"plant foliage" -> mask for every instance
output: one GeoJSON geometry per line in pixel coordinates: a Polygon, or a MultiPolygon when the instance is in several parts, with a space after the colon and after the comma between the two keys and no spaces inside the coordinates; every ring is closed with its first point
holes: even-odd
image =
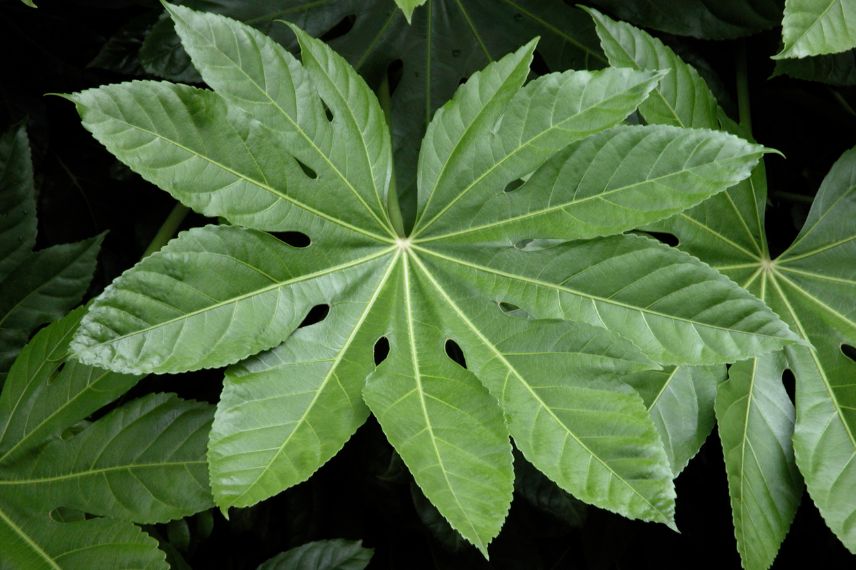
{"type": "Polygon", "coordinates": [[[66,358],[70,339],[85,311],[81,307],[38,333],[17,358],[0,397],[0,541],[4,546],[0,567],[24,570],[47,568],[168,568],[156,541],[133,524],[164,522],[209,508],[212,504],[207,478],[205,447],[213,414],[210,405],[181,400],[171,394],[153,394],[126,403],[91,423],[85,419],[132,387],[140,377],[96,369],[66,358]]]}
{"type": "Polygon", "coordinates": [[[40,326],[60,317],[80,302],[91,281],[103,235],[75,243],[51,246],[34,252],[37,228],[35,189],[29,143],[24,125],[0,135],[0,385],[1,387],[12,363],[33,332],[40,326]]]}
{"type": "MultiPolygon", "coordinates": [[[[667,218],[716,195],[747,178],[766,149],[725,132],[672,126],[621,124],[634,110],[661,109],[661,72],[616,68],[548,74],[527,83],[534,41],[472,75],[433,117],[422,142],[416,175],[418,216],[408,232],[396,207],[391,138],[381,105],[354,69],[331,49],[292,24],[301,48],[301,61],[256,29],[224,17],[167,5],[177,31],[196,68],[213,91],[163,82],[135,81],[71,94],[86,128],[124,163],[198,212],[230,222],[189,230],[118,278],[90,307],[70,345],[80,361],[124,373],[177,372],[229,365],[207,452],[215,502],[223,509],[252,505],[304,480],[336,453],[372,412],[426,496],[457,531],[484,552],[509,510],[513,480],[511,439],[527,459],[561,487],[583,501],[635,518],[673,524],[673,473],[693,454],[682,446],[667,453],[652,417],[658,398],[645,400],[622,381],[630,375],[672,366],[710,366],[779,350],[799,339],[765,304],[696,258],[643,236],[622,233],[667,218]],[[328,306],[324,320],[298,329],[310,308],[328,306]],[[381,337],[389,343],[389,356],[376,366],[372,350],[381,337]]],[[[710,393],[714,372],[699,393],[710,393]]]]}
{"type": "MultiPolygon", "coordinates": [[[[844,348],[856,344],[853,299],[856,276],[853,263],[856,232],[856,150],[847,151],[831,169],[818,192],[802,231],[785,251],[772,260],[763,228],[767,186],[763,164],[758,165],[750,178],[694,208],[650,227],[679,237],[679,248],[699,257],[772,306],[811,346],[789,346],[782,352],[734,364],[716,397],[716,413],[725,456],[738,547],[745,569],[768,569],[793,519],[804,483],[828,525],[850,551],[856,551],[856,504],[849,495],[856,482],[856,468],[850,459],[856,454],[856,419],[852,385],[855,364],[844,348]],[[796,412],[782,384],[782,373],[787,366],[796,376],[796,412]]],[[[645,32],[595,13],[599,34],[611,63],[641,69],[670,69],[673,82],[665,81],[649,99],[663,104],[651,109],[639,109],[648,122],[698,127],[734,129],[697,73],[666,47],[645,32]],[[663,108],[675,110],[670,118],[663,108]],[[687,105],[687,95],[697,104],[687,105]]]]}

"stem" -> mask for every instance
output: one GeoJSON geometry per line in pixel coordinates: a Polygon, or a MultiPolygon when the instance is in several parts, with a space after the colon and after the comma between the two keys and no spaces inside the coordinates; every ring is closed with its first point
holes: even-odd
{"type": "Polygon", "coordinates": [[[145,250],[142,256],[144,258],[159,250],[169,241],[173,238],[181,224],[189,212],[189,208],[180,203],[176,203],[145,250]]]}
{"type": "MultiPolygon", "coordinates": [[[[386,199],[386,206],[389,217],[394,229],[399,236],[405,237],[406,233],[404,227],[403,217],[401,211],[396,186],[396,181],[394,169],[393,169],[386,199]]],[[[389,78],[387,73],[384,77],[378,90],[378,97],[380,104],[385,116],[387,125],[391,125],[391,96],[389,88],[389,78]]]]}
{"type": "Polygon", "coordinates": [[[748,81],[747,60],[745,41],[739,44],[737,55],[736,71],[737,94],[739,123],[750,135],[752,130],[751,121],[751,114],[748,81]]]}

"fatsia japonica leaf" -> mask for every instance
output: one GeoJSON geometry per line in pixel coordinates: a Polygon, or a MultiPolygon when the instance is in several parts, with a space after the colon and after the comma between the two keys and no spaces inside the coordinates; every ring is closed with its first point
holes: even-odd
{"type": "Polygon", "coordinates": [[[34,252],[37,226],[34,183],[29,144],[24,125],[0,135],[0,387],[16,356],[37,327],[60,317],[79,302],[88,287],[95,269],[96,259],[103,235],[75,243],[56,245],[34,252]]]}
{"type": "MultiPolygon", "coordinates": [[[[416,167],[419,148],[412,142],[422,138],[434,111],[449,99],[462,80],[491,61],[539,36],[538,52],[552,70],[596,68],[604,65],[605,59],[598,49],[591,23],[580,11],[560,0],[428,0],[414,12],[410,24],[394,0],[337,0],[333,2],[306,2],[302,0],[264,0],[247,3],[241,0],[188,0],[181,3],[191,7],[221,14],[249,23],[286,47],[294,47],[294,36],[277,20],[285,19],[298,25],[312,35],[319,36],[335,31],[332,46],[374,85],[385,84],[391,89],[389,107],[397,184],[405,219],[412,223],[416,205],[416,167]],[[339,23],[353,21],[349,29],[343,29],[339,23]]],[[[174,81],[200,80],[174,32],[171,23],[167,18],[155,25],[145,39],[139,57],[149,72],[174,81]]]]}
{"type": "MultiPolygon", "coordinates": [[[[856,502],[843,490],[854,484],[856,443],[852,396],[853,361],[844,354],[842,347],[856,345],[852,306],[854,274],[854,191],[856,176],[856,151],[850,150],[835,164],[821,187],[804,228],[791,247],[775,259],[771,259],[764,232],[764,208],[767,190],[763,165],[759,163],[748,180],[688,211],[648,227],[673,234],[679,238],[679,248],[697,256],[770,304],[811,346],[786,348],[787,365],[796,376],[796,424],[781,385],[781,355],[765,357],[735,366],[731,381],[723,385],[718,412],[733,505],[735,529],[744,567],[768,569],[791,523],[803,487],[794,473],[794,458],[810,494],[829,526],[851,551],[856,551],[856,502]],[[759,452],[747,458],[742,452],[751,445],[759,446],[759,452]],[[788,448],[791,431],[794,449],[788,448]]],[[[625,44],[647,44],[653,40],[640,30],[627,26],[625,44]]],[[[718,110],[723,127],[734,129],[734,125],[718,110]]],[[[690,114],[677,117],[692,126],[690,114]]],[[[653,64],[649,58],[639,62],[642,68],[653,64]]],[[[687,66],[676,58],[676,67],[687,66]]]]}
{"type": "Polygon", "coordinates": [[[205,462],[205,447],[212,416],[210,405],[180,400],[169,394],[156,394],[128,402],[92,423],[81,421],[129,389],[140,377],[112,373],[66,360],[70,338],[85,310],[81,308],[40,331],[21,353],[12,368],[0,398],[0,533],[4,547],[1,568],[167,568],[156,542],[133,524],[163,522],[202,511],[212,505],[205,462]]]}
{"type": "Polygon", "coordinates": [[[847,0],[786,0],[782,25],[783,50],[774,59],[793,58],[830,54],[846,51],[856,47],[856,4],[847,0]]]}
{"type": "Polygon", "coordinates": [[[725,377],[725,367],[721,365],[703,366],[674,366],[661,370],[647,371],[630,375],[625,379],[642,397],[663,442],[674,476],[679,475],[690,461],[698,452],[714,426],[714,402],[717,392],[717,386],[725,377]]]}
{"type": "Polygon", "coordinates": [[[582,500],[627,516],[673,525],[674,491],[669,457],[644,399],[622,382],[628,374],[660,369],[661,364],[713,365],[780,349],[797,338],[764,304],[694,258],[644,237],[613,235],[667,217],[720,192],[746,177],[765,149],[730,134],[665,126],[621,126],[662,79],[659,71],[616,69],[548,74],[527,84],[534,40],[471,76],[433,118],[421,149],[418,176],[421,209],[412,234],[396,223],[391,137],[378,100],[355,70],[329,47],[292,25],[301,50],[300,60],[254,28],[223,17],[169,5],[168,10],[195,66],[212,90],[155,82],[128,82],[71,95],[87,129],[122,161],[200,213],[220,216],[235,224],[194,228],[119,277],[90,307],[71,345],[80,361],[119,372],[172,372],[229,365],[208,448],[213,497],[220,508],[250,506],[304,480],[331,458],[372,412],[423,493],[455,530],[484,553],[505,520],[513,489],[512,441],[528,460],[563,489],[582,500]],[[302,232],[308,245],[299,248],[268,232],[302,232]],[[305,315],[320,304],[328,308],[324,319],[301,328],[305,315]],[[376,366],[373,346],[383,337],[390,347],[388,357],[376,366]],[[463,360],[452,360],[449,345],[463,352],[463,360]]]}
{"type": "Polygon", "coordinates": [[[259,565],[257,570],[364,570],[371,560],[373,553],[373,549],[362,546],[361,541],[355,541],[340,539],[332,539],[310,542],[283,552],[259,565]]]}

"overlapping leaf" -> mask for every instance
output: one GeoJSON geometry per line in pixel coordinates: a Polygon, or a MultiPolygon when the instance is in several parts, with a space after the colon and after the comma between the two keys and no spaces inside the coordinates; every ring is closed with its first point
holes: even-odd
{"type": "Polygon", "coordinates": [[[484,552],[505,518],[512,492],[511,437],[530,462],[576,497],[624,515],[673,525],[674,491],[669,458],[643,399],[620,381],[624,376],[668,364],[711,365],[777,350],[798,338],[764,304],[694,258],[643,237],[612,235],[667,217],[719,193],[746,177],[765,149],[728,134],[663,126],[620,126],[657,86],[661,73],[616,69],[549,74],[524,86],[535,44],[530,43],[471,76],[432,120],[421,148],[418,177],[420,211],[413,234],[406,236],[387,205],[393,188],[390,136],[377,100],[357,73],[327,46],[292,25],[301,47],[301,60],[255,29],[220,16],[168,6],[185,47],[213,92],[165,83],[131,82],[71,95],[88,129],[124,162],[199,212],[224,217],[235,225],[191,229],[120,277],[93,303],[72,345],[80,360],[118,371],[168,372],[239,363],[229,368],[209,447],[212,488],[220,508],[253,504],[305,479],[339,450],[371,410],[426,496],[457,531],[484,552]],[[263,230],[305,233],[310,245],[295,248],[263,230]],[[321,322],[298,329],[303,317],[317,304],[330,310],[321,322]],[[389,357],[376,368],[372,348],[382,336],[389,344],[389,357]],[[466,366],[445,355],[449,341],[462,347],[466,366]]]}
{"type": "Polygon", "coordinates": [[[88,287],[95,269],[95,262],[103,235],[76,243],[59,245],[32,252],[36,238],[36,207],[29,144],[25,128],[21,126],[0,136],[0,387],[3,382],[14,359],[36,328],[61,316],[78,303],[88,287]]]}
{"type": "MultiPolygon", "coordinates": [[[[850,150],[836,163],[821,187],[804,228],[792,246],[776,259],[771,261],[764,234],[764,205],[766,198],[766,177],[760,164],[748,180],[688,211],[651,226],[654,230],[670,232],[680,239],[679,247],[701,258],[769,303],[810,345],[786,349],[788,365],[797,377],[796,426],[790,404],[779,380],[783,366],[777,355],[734,366],[718,397],[717,412],[725,453],[738,544],[745,568],[769,568],[792,520],[801,491],[800,479],[795,475],[794,456],[811,495],[829,525],[849,549],[854,550],[856,502],[843,491],[852,483],[855,471],[851,459],[856,455],[852,395],[853,362],[842,353],[842,345],[855,345],[852,312],[854,252],[854,181],[856,177],[856,153],[850,150]],[[788,445],[793,433],[793,449],[788,445]]],[[[595,14],[604,45],[614,44],[616,54],[634,47],[657,42],[642,31],[595,14]]],[[[676,113],[673,123],[711,125],[717,115],[726,127],[734,128],[720,112],[696,119],[689,113],[676,113]]],[[[689,70],[674,69],[674,76],[687,78],[696,93],[703,87],[689,70]]],[[[637,68],[659,67],[662,60],[652,57],[635,58],[637,68]]],[[[672,54],[670,58],[675,68],[688,67],[672,54]]],[[[652,113],[644,117],[653,122],[664,115],[652,113]]],[[[678,101],[663,92],[663,101],[678,101]]]]}
{"type": "Polygon", "coordinates": [[[782,24],[783,50],[774,58],[798,58],[842,52],[856,47],[856,5],[846,0],[786,0],[782,24]]]}
{"type": "Polygon", "coordinates": [[[82,307],[43,330],[26,346],[12,368],[0,399],[0,535],[4,544],[1,568],[166,568],[166,562],[155,541],[132,523],[164,522],[203,510],[212,505],[205,462],[205,447],[212,414],[209,405],[181,400],[166,394],[151,395],[123,405],[93,423],[79,423],[131,387],[140,378],[91,368],[66,358],[71,336],[83,315],[82,307]]]}
{"type": "Polygon", "coordinates": [[[257,570],[363,570],[370,562],[374,549],[363,547],[360,541],[337,539],[311,542],[288,550],[266,561],[259,566],[257,570]]]}

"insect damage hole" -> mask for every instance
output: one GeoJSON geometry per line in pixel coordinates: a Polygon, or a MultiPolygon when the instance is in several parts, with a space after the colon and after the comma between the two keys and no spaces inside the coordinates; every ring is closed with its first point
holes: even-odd
{"type": "Polygon", "coordinates": [[[316,171],[301,161],[297,159],[295,160],[305,175],[310,179],[315,180],[318,176],[316,171]]]}
{"type": "Polygon", "coordinates": [[[841,352],[849,359],[854,362],[856,362],[856,347],[846,344],[841,344],[841,352]]]}
{"type": "Polygon", "coordinates": [[[305,248],[311,245],[311,239],[307,234],[296,231],[286,231],[284,232],[272,232],[273,237],[274,236],[288,245],[297,248],[305,248]]]}
{"type": "Polygon", "coordinates": [[[467,370],[467,363],[462,349],[456,342],[447,338],[444,348],[447,356],[454,362],[463,368],[467,370]]]}
{"type": "Polygon", "coordinates": [[[330,305],[324,304],[320,304],[312,307],[302,321],[298,328],[302,328],[316,324],[324,320],[329,315],[330,305]]]}
{"type": "Polygon", "coordinates": [[[522,178],[513,181],[507,184],[504,190],[505,193],[509,193],[514,191],[522,187],[525,182],[522,178]]]}
{"type": "Polygon", "coordinates": [[[388,339],[384,336],[378,339],[374,345],[373,350],[373,356],[375,365],[377,366],[383,362],[387,357],[389,353],[390,347],[388,339]]]}
{"type": "Polygon", "coordinates": [[[679,239],[674,235],[669,233],[663,232],[654,232],[648,231],[643,233],[643,234],[655,239],[660,242],[671,247],[675,247],[679,245],[679,239]]]}

